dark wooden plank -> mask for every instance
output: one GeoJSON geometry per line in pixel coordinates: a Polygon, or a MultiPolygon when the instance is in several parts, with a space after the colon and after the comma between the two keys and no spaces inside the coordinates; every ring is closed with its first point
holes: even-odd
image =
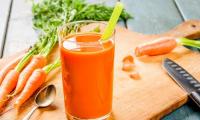
{"type": "Polygon", "coordinates": [[[9,16],[12,5],[11,2],[12,4],[12,0],[7,0],[3,1],[0,1],[0,57],[1,59],[4,45],[4,43],[6,33],[9,20],[9,16]]]}
{"type": "Polygon", "coordinates": [[[37,40],[37,36],[35,32],[32,27],[32,22],[31,7],[31,3],[28,3],[28,1],[20,0],[13,0],[13,2],[9,25],[6,39],[3,53],[3,57],[8,56],[18,51],[20,51],[24,49],[29,47],[31,45],[37,40]]]}
{"type": "Polygon", "coordinates": [[[200,19],[200,11],[199,13],[200,0],[175,0],[175,2],[177,5],[177,6],[179,9],[182,15],[185,20],[192,19],[200,19]]]}
{"type": "Polygon", "coordinates": [[[124,4],[127,11],[131,13],[134,17],[134,19],[132,20],[128,20],[127,23],[128,29],[138,32],[150,34],[153,33],[159,33],[164,32],[172,28],[178,24],[182,22],[182,19],[173,1],[174,0],[121,0],[124,4]]]}

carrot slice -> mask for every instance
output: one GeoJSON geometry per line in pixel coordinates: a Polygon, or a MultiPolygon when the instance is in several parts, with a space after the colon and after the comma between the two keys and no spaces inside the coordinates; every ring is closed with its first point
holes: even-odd
{"type": "Polygon", "coordinates": [[[131,73],[130,72],[130,76],[129,74],[130,78],[131,78],[135,80],[139,80],[141,78],[139,72],[135,71],[131,73]]]}
{"type": "Polygon", "coordinates": [[[128,63],[126,62],[133,63],[134,63],[134,59],[132,55],[128,55],[124,57],[122,61],[124,62],[122,63],[128,63]]]}

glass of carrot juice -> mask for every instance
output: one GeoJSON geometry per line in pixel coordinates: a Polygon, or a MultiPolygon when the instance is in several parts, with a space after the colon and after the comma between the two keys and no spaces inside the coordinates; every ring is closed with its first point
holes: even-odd
{"type": "Polygon", "coordinates": [[[101,36],[107,24],[105,22],[93,21],[79,21],[77,22],[68,23],[59,28],[58,32],[59,40],[59,47],[62,66],[62,77],[64,96],[65,107],[67,118],[71,120],[105,120],[109,118],[112,108],[112,102],[113,80],[114,54],[114,37],[115,31],[113,34],[108,40],[102,41],[101,36]]]}

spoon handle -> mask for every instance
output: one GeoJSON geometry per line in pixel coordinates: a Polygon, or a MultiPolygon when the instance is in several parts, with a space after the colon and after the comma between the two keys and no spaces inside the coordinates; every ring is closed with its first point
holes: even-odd
{"type": "Polygon", "coordinates": [[[35,106],[23,119],[24,120],[29,120],[31,116],[38,107],[39,106],[35,106]]]}

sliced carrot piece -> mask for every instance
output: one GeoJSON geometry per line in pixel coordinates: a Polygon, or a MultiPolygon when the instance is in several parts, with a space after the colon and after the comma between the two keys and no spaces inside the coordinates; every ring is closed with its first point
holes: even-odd
{"type": "Polygon", "coordinates": [[[130,76],[129,74],[130,78],[131,78],[135,80],[139,80],[141,78],[139,72],[135,71],[131,73],[130,72],[130,76]]]}
{"type": "Polygon", "coordinates": [[[122,61],[123,63],[122,70],[128,72],[132,71],[134,68],[134,60],[133,56],[129,55],[128,55],[124,57],[122,61]]]}
{"type": "Polygon", "coordinates": [[[30,62],[23,70],[20,74],[19,77],[16,87],[13,94],[10,96],[14,96],[21,92],[26,84],[26,83],[28,80],[30,76],[31,76],[35,69],[41,68],[44,67],[47,61],[47,60],[44,56],[40,55],[35,55],[37,56],[34,56],[30,62]]]}
{"type": "Polygon", "coordinates": [[[37,89],[43,84],[45,80],[47,75],[43,69],[36,69],[30,77],[27,82],[23,90],[19,96],[17,98],[14,104],[14,107],[18,109],[26,100],[30,98],[37,89]]]}
{"type": "Polygon", "coordinates": [[[123,63],[128,63],[126,62],[133,63],[134,63],[134,59],[132,55],[128,55],[123,58],[123,63]]]}
{"type": "Polygon", "coordinates": [[[128,72],[132,71],[134,68],[134,64],[130,63],[123,63],[123,65],[122,70],[128,72]]]}

